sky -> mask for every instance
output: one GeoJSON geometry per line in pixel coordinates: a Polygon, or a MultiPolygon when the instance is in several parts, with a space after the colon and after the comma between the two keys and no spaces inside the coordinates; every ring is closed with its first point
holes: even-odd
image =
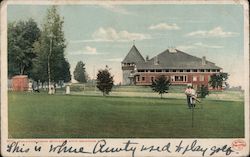
{"type": "MultiPolygon", "coordinates": [[[[86,70],[90,78],[94,78],[99,69],[104,69],[106,64],[110,67],[116,83],[122,82],[122,77],[121,62],[125,57],[134,43],[144,57],[148,56],[151,58],[169,48],[174,47],[191,55],[199,57],[206,56],[206,59],[214,63],[230,75],[228,81],[231,86],[236,86],[243,85],[244,61],[244,42],[243,26],[244,28],[243,6],[238,4],[222,4],[218,5],[212,4],[195,4],[191,5],[179,4],[146,4],[148,5],[138,4],[134,5],[124,4],[117,5],[105,4],[98,5],[85,4],[83,5],[58,5],[59,14],[64,18],[64,24],[63,28],[67,44],[65,55],[71,66],[71,73],[72,73],[78,61],[83,61],[86,65],[86,70]]],[[[32,18],[41,26],[44,20],[49,5],[8,5],[7,12],[8,22],[10,22],[32,18]]]]}

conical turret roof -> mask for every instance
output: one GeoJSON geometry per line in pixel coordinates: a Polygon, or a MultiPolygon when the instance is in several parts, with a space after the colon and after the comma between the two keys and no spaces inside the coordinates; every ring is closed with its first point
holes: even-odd
{"type": "Polygon", "coordinates": [[[145,62],[145,60],[142,55],[141,55],[139,51],[136,47],[137,46],[133,45],[129,52],[126,56],[122,62],[123,63],[134,63],[145,62]]]}

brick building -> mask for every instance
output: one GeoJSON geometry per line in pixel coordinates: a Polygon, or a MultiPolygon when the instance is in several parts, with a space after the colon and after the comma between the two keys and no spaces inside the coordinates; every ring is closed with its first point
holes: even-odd
{"type": "Polygon", "coordinates": [[[207,61],[205,56],[201,58],[196,57],[176,49],[168,49],[154,57],[150,59],[145,60],[138,50],[134,44],[129,52],[121,63],[122,64],[123,78],[123,85],[151,85],[153,80],[155,80],[158,76],[163,75],[170,79],[172,85],[182,85],[191,84],[196,87],[199,85],[208,85],[209,80],[212,74],[221,72],[222,68],[218,67],[213,62],[207,61]]]}

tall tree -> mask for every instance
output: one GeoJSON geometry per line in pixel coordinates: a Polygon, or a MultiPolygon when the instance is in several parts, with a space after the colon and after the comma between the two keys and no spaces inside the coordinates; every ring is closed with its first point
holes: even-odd
{"type": "Polygon", "coordinates": [[[97,87],[103,94],[104,97],[107,93],[108,95],[110,91],[111,91],[114,84],[113,85],[114,80],[113,82],[113,76],[111,76],[111,74],[109,70],[110,70],[107,65],[106,68],[103,70],[99,70],[97,76],[97,87]]]}
{"type": "Polygon", "coordinates": [[[62,71],[61,71],[63,75],[57,74],[59,75],[60,75],[60,76],[59,80],[63,80],[65,82],[70,82],[71,80],[70,65],[68,61],[66,60],[65,59],[62,65],[63,65],[62,71]]]}
{"type": "Polygon", "coordinates": [[[217,73],[212,75],[211,76],[209,83],[212,87],[214,89],[222,88],[224,84],[226,86],[228,85],[226,81],[227,81],[229,75],[227,74],[229,73],[225,73],[219,72],[221,73],[217,73]]]}
{"type": "Polygon", "coordinates": [[[85,64],[81,61],[80,60],[77,64],[73,73],[74,73],[74,79],[81,83],[86,83],[87,81],[86,77],[85,64]]]}
{"type": "Polygon", "coordinates": [[[36,60],[35,61],[36,65],[34,70],[33,68],[34,75],[32,76],[36,79],[40,79],[40,81],[45,82],[57,82],[61,80],[63,80],[66,82],[70,81],[69,63],[68,62],[65,58],[64,52],[66,47],[66,46],[63,29],[63,25],[64,21],[63,20],[58,13],[57,9],[54,5],[51,8],[47,10],[47,13],[44,24],[43,23],[41,35],[38,42],[35,43],[35,49],[37,56],[36,60]]]}
{"type": "Polygon", "coordinates": [[[30,75],[30,72],[32,68],[33,64],[32,65],[33,60],[36,56],[33,45],[38,39],[40,35],[40,30],[37,25],[37,23],[32,19],[30,19],[26,21],[21,21],[10,23],[8,25],[8,77],[12,77],[14,75],[19,75],[17,74],[24,75],[22,74],[30,75]]]}
{"type": "Polygon", "coordinates": [[[170,80],[168,79],[163,75],[160,76],[153,81],[151,87],[154,92],[158,92],[161,96],[162,99],[162,95],[165,93],[168,93],[169,88],[171,84],[170,85],[170,80]]]}

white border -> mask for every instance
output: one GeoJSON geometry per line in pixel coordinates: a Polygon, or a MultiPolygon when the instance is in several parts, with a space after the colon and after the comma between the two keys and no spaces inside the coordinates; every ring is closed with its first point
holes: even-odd
{"type": "MultiPolygon", "coordinates": [[[[245,84],[245,136],[244,140],[247,142],[247,146],[243,151],[238,154],[233,154],[233,156],[247,156],[249,153],[249,87],[249,30],[249,18],[248,16],[249,8],[247,0],[237,0],[239,1],[229,0],[220,1],[212,0],[194,0],[190,1],[182,0],[169,0],[171,1],[157,0],[153,1],[149,0],[145,0],[127,1],[123,0],[117,1],[116,0],[110,1],[100,1],[93,0],[91,1],[85,0],[37,0],[10,0],[2,2],[1,7],[1,147],[2,155],[11,156],[20,156],[20,154],[11,154],[6,152],[7,141],[8,139],[8,126],[7,119],[8,115],[7,104],[7,67],[7,46],[7,9],[7,5],[17,4],[24,5],[22,4],[33,5],[69,5],[98,4],[109,3],[114,5],[119,4],[126,4],[130,5],[137,4],[141,4],[145,5],[152,4],[195,4],[239,4],[243,5],[244,9],[244,46],[245,84]]],[[[173,144],[178,145],[181,139],[150,139],[131,139],[129,140],[134,141],[141,143],[152,145],[152,144],[159,145],[169,142],[173,144]]],[[[207,146],[211,146],[214,144],[218,145],[231,144],[234,138],[219,139],[217,138],[210,138],[208,139],[199,139],[199,144],[207,146]]],[[[40,144],[46,147],[50,142],[48,141],[54,141],[55,144],[65,139],[19,139],[19,141],[26,141],[26,146],[32,145],[33,147],[35,141],[40,141],[40,144]]],[[[78,139],[66,139],[69,140],[76,141],[71,143],[72,146],[78,146],[84,144],[86,149],[93,147],[94,141],[100,140],[98,139],[78,139]]],[[[168,154],[162,153],[148,154],[142,153],[135,156],[176,156],[182,154],[168,154]]],[[[62,156],[57,154],[49,154],[44,152],[29,154],[22,154],[22,156],[62,156]]],[[[108,142],[114,145],[119,145],[123,142],[127,141],[128,139],[107,139],[107,143],[108,142]]],[[[111,154],[99,154],[99,156],[131,156],[131,153],[125,153],[111,154]]],[[[87,154],[62,154],[65,156],[90,156],[87,154]]],[[[192,137],[183,139],[183,143],[189,143],[193,141],[192,137]]],[[[185,154],[185,156],[189,155],[196,156],[200,156],[200,154],[185,154]]],[[[218,155],[224,155],[219,153],[218,155]]]]}

